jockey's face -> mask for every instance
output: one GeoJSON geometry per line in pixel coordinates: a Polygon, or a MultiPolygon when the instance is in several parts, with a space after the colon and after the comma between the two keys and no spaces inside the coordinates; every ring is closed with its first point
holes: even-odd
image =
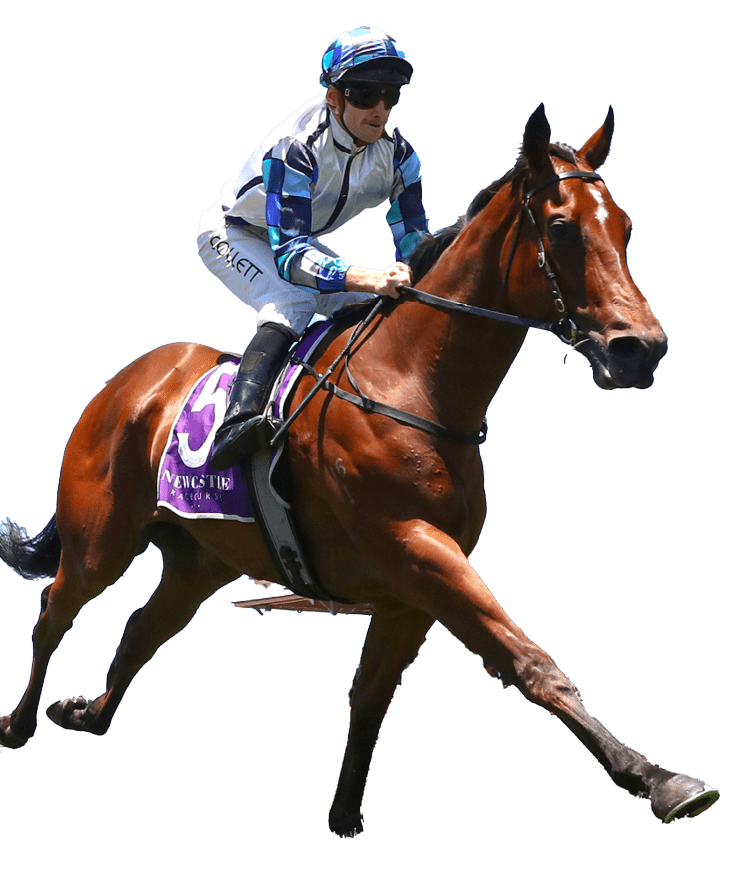
{"type": "Polygon", "coordinates": [[[383,100],[368,109],[360,109],[354,106],[346,99],[342,93],[331,85],[327,93],[327,101],[331,110],[360,147],[378,141],[384,132],[390,113],[383,100]]]}

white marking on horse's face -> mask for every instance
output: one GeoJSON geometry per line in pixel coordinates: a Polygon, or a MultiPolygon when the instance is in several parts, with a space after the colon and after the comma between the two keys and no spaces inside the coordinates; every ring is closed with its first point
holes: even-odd
{"type": "Polygon", "coordinates": [[[596,218],[599,222],[604,223],[608,217],[608,211],[601,192],[594,188],[590,187],[589,189],[592,195],[597,202],[598,206],[596,214],[596,218]]]}

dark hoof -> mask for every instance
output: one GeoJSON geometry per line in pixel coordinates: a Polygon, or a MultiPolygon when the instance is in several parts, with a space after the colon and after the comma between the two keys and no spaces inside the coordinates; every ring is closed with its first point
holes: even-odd
{"type": "Polygon", "coordinates": [[[331,810],[329,817],[329,827],[332,832],[341,837],[354,837],[363,832],[363,821],[360,812],[350,815],[344,813],[338,814],[331,810]]]}
{"type": "Polygon", "coordinates": [[[84,718],[87,707],[89,703],[84,697],[78,697],[66,699],[53,704],[47,709],[46,714],[52,722],[64,729],[84,730],[84,718]]]}
{"type": "Polygon", "coordinates": [[[6,747],[12,749],[17,749],[26,744],[29,738],[16,735],[12,730],[10,724],[11,716],[4,716],[0,718],[0,747],[6,747]]]}
{"type": "Polygon", "coordinates": [[[684,817],[693,817],[700,814],[716,802],[720,795],[718,791],[708,786],[703,782],[684,775],[675,775],[657,788],[651,795],[651,804],[653,813],[664,823],[669,823],[674,820],[684,817]]]}

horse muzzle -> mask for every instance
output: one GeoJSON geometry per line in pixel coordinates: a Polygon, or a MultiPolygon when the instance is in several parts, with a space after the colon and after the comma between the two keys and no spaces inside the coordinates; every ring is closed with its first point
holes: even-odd
{"type": "Polygon", "coordinates": [[[653,384],[656,367],[667,351],[667,336],[659,329],[650,333],[636,334],[622,333],[606,341],[601,335],[592,332],[577,348],[588,359],[591,365],[595,382],[601,389],[628,388],[648,388],[653,384]]]}

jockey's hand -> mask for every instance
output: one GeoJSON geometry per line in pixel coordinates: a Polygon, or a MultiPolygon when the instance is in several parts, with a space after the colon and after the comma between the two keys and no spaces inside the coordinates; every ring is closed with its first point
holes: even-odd
{"type": "Polygon", "coordinates": [[[370,292],[379,295],[385,295],[399,299],[402,286],[411,284],[412,275],[411,268],[403,262],[398,262],[383,270],[374,270],[365,268],[351,267],[346,274],[346,288],[350,291],[370,292]]]}
{"type": "Polygon", "coordinates": [[[384,270],[378,273],[381,287],[377,294],[386,295],[396,299],[400,297],[402,286],[410,286],[412,279],[412,272],[410,267],[406,264],[402,262],[396,262],[395,264],[384,270]]]}

